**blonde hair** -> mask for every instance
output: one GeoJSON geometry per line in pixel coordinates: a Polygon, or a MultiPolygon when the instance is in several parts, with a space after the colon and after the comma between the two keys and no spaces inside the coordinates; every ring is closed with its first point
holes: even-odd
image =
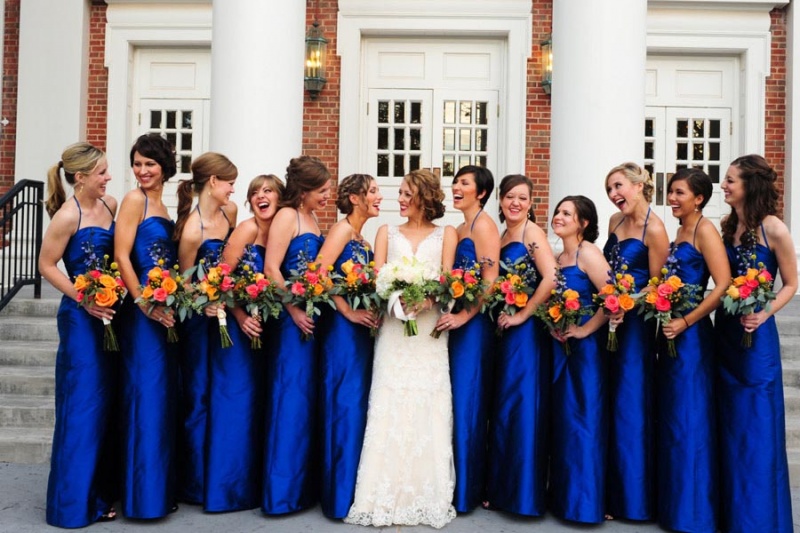
{"type": "Polygon", "coordinates": [[[86,175],[90,174],[105,156],[103,151],[86,142],[79,142],[67,146],[62,153],[61,160],[50,168],[47,175],[47,181],[49,193],[45,201],[45,207],[50,218],[54,215],[66,200],[66,193],[62,181],[60,172],[63,168],[64,177],[69,185],[75,186],[75,175],[79,173],[86,175]]]}
{"type": "Polygon", "coordinates": [[[611,169],[606,176],[606,186],[610,177],[614,174],[618,172],[622,173],[624,177],[634,184],[643,184],[642,194],[644,198],[648,203],[652,201],[652,197],[654,189],[654,185],[653,180],[648,171],[634,162],[625,162],[611,169]]]}

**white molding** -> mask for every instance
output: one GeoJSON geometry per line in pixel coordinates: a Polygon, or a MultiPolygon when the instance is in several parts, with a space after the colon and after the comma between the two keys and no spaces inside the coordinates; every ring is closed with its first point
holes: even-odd
{"type": "Polygon", "coordinates": [[[765,9],[770,10],[788,5],[790,1],[760,0],[648,0],[648,8],[692,9],[711,9],[728,10],[732,9],[741,10],[756,10],[760,11],[765,9]]]}
{"type": "Polygon", "coordinates": [[[373,36],[395,36],[422,37],[447,35],[463,37],[494,37],[503,40],[506,44],[503,86],[499,102],[506,115],[498,135],[504,149],[498,156],[498,168],[505,172],[525,172],[525,134],[527,91],[527,61],[532,51],[532,18],[530,0],[500,0],[489,2],[482,0],[441,0],[434,2],[423,0],[340,0],[337,30],[337,53],[341,59],[339,174],[343,176],[350,173],[364,171],[360,167],[358,143],[343,141],[347,139],[361,139],[366,125],[364,110],[359,107],[365,99],[361,93],[364,56],[363,38],[373,36]]]}

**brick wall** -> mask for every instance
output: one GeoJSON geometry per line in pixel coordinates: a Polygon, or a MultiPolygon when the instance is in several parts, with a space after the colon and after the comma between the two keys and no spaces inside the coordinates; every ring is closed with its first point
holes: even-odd
{"type": "Polygon", "coordinates": [[[9,121],[8,126],[0,126],[0,194],[8,190],[14,183],[16,133],[18,73],[20,11],[20,0],[4,0],[5,12],[3,44],[2,87],[2,106],[0,119],[5,118],[9,121]]]}
{"type": "MultiPolygon", "coordinates": [[[[89,37],[88,79],[86,140],[102,150],[106,149],[108,83],[108,76],[107,69],[104,64],[105,35],[107,6],[103,0],[93,0],[90,12],[89,37]]],[[[119,158],[119,153],[113,155],[119,158]]]]}
{"type": "Polygon", "coordinates": [[[770,74],[766,81],[766,92],[764,156],[778,174],[777,185],[780,193],[778,210],[779,214],[783,214],[784,206],[786,141],[786,71],[787,17],[786,12],[788,7],[775,9],[771,13],[771,31],[772,35],[771,50],[771,69],[770,74]]]}

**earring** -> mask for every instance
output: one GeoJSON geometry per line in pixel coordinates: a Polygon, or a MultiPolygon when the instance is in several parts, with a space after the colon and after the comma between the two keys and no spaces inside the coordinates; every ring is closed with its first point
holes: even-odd
{"type": "Polygon", "coordinates": [[[75,194],[80,194],[82,191],[84,187],[84,184],[82,183],[78,183],[75,189],[75,194]]]}

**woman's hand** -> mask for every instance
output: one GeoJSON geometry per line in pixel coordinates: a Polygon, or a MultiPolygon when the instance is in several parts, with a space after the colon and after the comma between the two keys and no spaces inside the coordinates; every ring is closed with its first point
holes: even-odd
{"type": "Polygon", "coordinates": [[[769,318],[765,311],[763,310],[760,311],[740,316],[740,322],[746,332],[751,333],[757,329],[769,318]]]}
{"type": "Polygon", "coordinates": [[[608,314],[609,318],[609,324],[614,327],[616,327],[624,322],[625,311],[620,309],[615,313],[608,314]]]}
{"type": "Polygon", "coordinates": [[[433,306],[433,300],[429,297],[426,298],[421,302],[417,304],[409,306],[401,297],[400,301],[404,312],[408,316],[415,316],[423,311],[430,310],[433,306]]]}
{"type": "Polygon", "coordinates": [[[150,305],[143,302],[138,307],[147,317],[159,323],[168,328],[175,326],[175,319],[170,309],[162,305],[156,305],[151,307],[150,305]]]}
{"type": "Polygon", "coordinates": [[[345,318],[352,323],[364,326],[370,328],[377,328],[379,324],[378,317],[371,311],[360,309],[354,310],[350,308],[347,312],[343,312],[345,318]]]}
{"type": "Polygon", "coordinates": [[[436,324],[435,329],[439,331],[445,331],[458,329],[465,324],[468,319],[466,316],[466,312],[462,311],[456,313],[445,313],[439,318],[436,324]]]}
{"type": "Polygon", "coordinates": [[[564,335],[565,340],[570,338],[581,339],[587,337],[589,333],[588,329],[583,326],[572,324],[568,328],[564,335]]]}
{"type": "Polygon", "coordinates": [[[210,304],[204,307],[203,311],[206,317],[216,318],[219,308],[224,310],[225,306],[224,302],[217,304],[210,304]]]}
{"type": "Polygon", "coordinates": [[[102,320],[105,319],[109,321],[113,319],[115,313],[114,309],[106,307],[102,307],[94,305],[87,305],[82,307],[87,313],[94,317],[102,320]]]}
{"type": "Polygon", "coordinates": [[[314,320],[305,313],[305,311],[294,305],[288,304],[286,307],[287,311],[290,315],[296,326],[306,335],[313,335],[315,324],[314,320]]]}
{"type": "Polygon", "coordinates": [[[525,322],[530,316],[523,310],[521,310],[514,314],[515,315],[510,315],[505,313],[501,313],[497,320],[497,327],[504,330],[513,327],[517,326],[525,322]]]}
{"type": "Polygon", "coordinates": [[[261,335],[263,330],[260,320],[249,315],[238,313],[234,315],[236,318],[240,328],[250,339],[259,338],[261,335]]]}
{"type": "Polygon", "coordinates": [[[550,332],[551,336],[561,343],[565,343],[567,340],[566,336],[558,329],[551,329],[550,332]]]}
{"type": "Polygon", "coordinates": [[[674,318],[668,323],[663,325],[662,328],[665,337],[670,340],[675,338],[687,329],[688,329],[688,324],[684,318],[674,318]]]}

